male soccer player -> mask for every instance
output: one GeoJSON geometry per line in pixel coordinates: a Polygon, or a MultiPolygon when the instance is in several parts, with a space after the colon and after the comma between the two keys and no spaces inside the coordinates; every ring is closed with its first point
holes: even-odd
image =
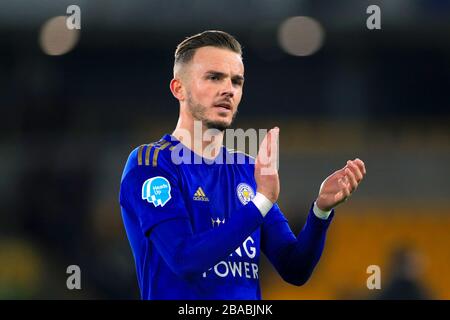
{"type": "Polygon", "coordinates": [[[334,215],[334,207],[347,199],[356,188],[366,173],[364,163],[358,159],[347,162],[346,166],[330,175],[321,185],[317,199],[313,202],[305,225],[297,237],[292,232],[285,217],[276,203],[280,188],[276,164],[278,128],[270,130],[261,144],[256,161],[247,156],[243,164],[238,161],[238,154],[222,146],[224,130],[230,126],[235,115],[243,92],[244,74],[241,47],[234,37],[222,31],[206,31],[186,39],[179,44],[175,52],[174,75],[169,87],[180,106],[178,123],[172,134],[166,134],[159,141],[138,147],[130,154],[122,176],[120,198],[123,220],[135,260],[142,299],[261,299],[258,268],[260,252],[264,252],[284,280],[295,285],[302,285],[308,280],[322,253],[327,229],[334,215]],[[200,124],[203,130],[211,129],[210,138],[206,141],[194,133],[195,124],[200,124]]]}

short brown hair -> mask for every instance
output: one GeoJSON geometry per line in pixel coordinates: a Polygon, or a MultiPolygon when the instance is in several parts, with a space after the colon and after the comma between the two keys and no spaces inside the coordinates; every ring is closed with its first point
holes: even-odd
{"type": "Polygon", "coordinates": [[[242,56],[242,49],[240,43],[231,35],[225,32],[217,30],[208,30],[189,37],[182,41],[177,47],[175,53],[175,59],[174,64],[184,64],[190,62],[193,58],[196,50],[202,47],[209,46],[220,48],[228,49],[242,56]]]}

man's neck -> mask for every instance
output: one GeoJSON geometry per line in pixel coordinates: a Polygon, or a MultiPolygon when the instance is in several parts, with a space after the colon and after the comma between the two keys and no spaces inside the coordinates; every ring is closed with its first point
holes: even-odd
{"type": "Polygon", "coordinates": [[[192,151],[206,159],[213,159],[217,157],[223,144],[223,131],[213,129],[209,129],[199,121],[189,121],[189,122],[179,119],[176,127],[172,134],[176,138],[184,145],[192,151]]]}

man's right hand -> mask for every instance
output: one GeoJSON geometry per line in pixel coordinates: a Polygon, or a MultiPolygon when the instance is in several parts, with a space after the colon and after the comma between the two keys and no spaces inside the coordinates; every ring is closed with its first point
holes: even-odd
{"type": "Polygon", "coordinates": [[[257,186],[257,192],[261,193],[273,203],[277,202],[280,190],[280,185],[278,171],[278,146],[279,128],[275,127],[270,130],[264,138],[260,146],[255,164],[255,178],[257,186]]]}

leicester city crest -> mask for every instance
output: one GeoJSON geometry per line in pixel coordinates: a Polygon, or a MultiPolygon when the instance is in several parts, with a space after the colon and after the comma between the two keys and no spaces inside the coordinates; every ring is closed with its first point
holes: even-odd
{"type": "Polygon", "coordinates": [[[165,178],[161,176],[157,176],[147,180],[143,183],[142,190],[142,199],[146,200],[150,203],[152,203],[155,207],[159,206],[163,207],[171,198],[171,193],[170,195],[171,187],[169,181],[165,178]]]}
{"type": "Polygon", "coordinates": [[[253,190],[248,184],[244,183],[240,183],[237,187],[236,189],[237,195],[242,204],[246,205],[249,202],[253,199],[254,195],[255,195],[253,190]]]}

